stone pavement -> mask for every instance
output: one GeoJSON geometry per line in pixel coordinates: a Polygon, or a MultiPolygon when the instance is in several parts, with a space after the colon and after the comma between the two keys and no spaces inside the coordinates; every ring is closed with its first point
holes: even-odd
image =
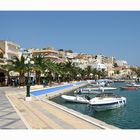
{"type": "MultiPolygon", "coordinates": [[[[26,129],[24,128],[33,129],[119,129],[117,128],[109,125],[96,119],[86,116],[86,117],[79,113],[69,113],[73,111],[68,109],[62,109],[62,107],[57,107],[61,105],[59,105],[45,99],[45,101],[40,100],[39,98],[33,97],[31,102],[27,102],[24,100],[25,98],[26,87],[20,88],[16,88],[6,87],[4,88],[0,88],[0,90],[3,90],[4,92],[0,91],[0,129],[26,129]],[[77,114],[83,117],[78,117],[78,116],[73,114],[77,114]],[[68,110],[70,111],[65,111],[68,110]],[[82,119],[85,118],[87,119],[82,119]],[[86,121],[89,120],[91,121],[86,121]]],[[[38,87],[34,87],[31,89],[36,89],[41,87],[36,86],[38,87]]]]}
{"type": "Polygon", "coordinates": [[[54,106],[42,101],[37,99],[38,98],[32,97],[32,102],[28,102],[24,101],[24,96],[21,94],[17,94],[19,95],[8,95],[8,97],[19,112],[23,119],[24,117],[24,122],[27,126],[28,128],[35,129],[101,129],[101,128],[86,121],[77,117],[62,110],[54,106]]]}
{"type": "Polygon", "coordinates": [[[2,91],[0,91],[0,129],[25,129],[26,127],[22,120],[20,118],[17,114],[16,112],[9,101],[8,101],[7,97],[6,97],[4,92],[2,91]]]}

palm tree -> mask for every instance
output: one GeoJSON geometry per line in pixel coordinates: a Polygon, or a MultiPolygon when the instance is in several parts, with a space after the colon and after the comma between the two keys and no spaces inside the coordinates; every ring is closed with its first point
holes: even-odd
{"type": "Polygon", "coordinates": [[[85,68],[86,73],[88,77],[89,79],[90,77],[90,75],[92,72],[93,71],[91,66],[87,66],[89,67],[85,68]]]}
{"type": "Polygon", "coordinates": [[[47,71],[45,72],[49,82],[51,84],[52,81],[55,80],[53,81],[58,81],[58,75],[61,75],[62,74],[60,66],[56,63],[51,61],[46,61],[45,66],[45,67],[47,71]]]}
{"type": "Polygon", "coordinates": [[[44,72],[46,68],[46,66],[45,62],[46,64],[45,60],[44,55],[38,54],[40,55],[34,56],[33,57],[34,63],[33,70],[35,71],[36,75],[36,83],[39,84],[41,83],[41,73],[43,73],[44,72]]]}
{"type": "Polygon", "coordinates": [[[100,80],[101,77],[104,78],[107,76],[107,71],[106,73],[105,69],[100,70],[102,71],[98,71],[98,76],[100,80]]]}
{"type": "Polygon", "coordinates": [[[133,74],[136,74],[138,78],[139,76],[140,78],[140,67],[134,68],[136,67],[131,67],[130,69],[132,70],[133,74]]]}
{"type": "Polygon", "coordinates": [[[69,61],[65,63],[61,66],[63,75],[61,76],[63,76],[63,80],[65,81],[69,81],[68,82],[76,78],[77,72],[77,67],[74,65],[75,64],[69,61]]]}
{"type": "Polygon", "coordinates": [[[98,71],[95,67],[92,72],[93,74],[94,79],[97,79],[98,71]]]}
{"type": "Polygon", "coordinates": [[[7,70],[8,68],[8,71],[14,71],[19,73],[19,84],[21,85],[25,85],[25,79],[24,74],[26,73],[27,69],[28,68],[26,68],[24,63],[25,59],[22,54],[21,58],[19,58],[16,56],[15,56],[10,60],[8,60],[9,63],[5,66],[7,70]]]}

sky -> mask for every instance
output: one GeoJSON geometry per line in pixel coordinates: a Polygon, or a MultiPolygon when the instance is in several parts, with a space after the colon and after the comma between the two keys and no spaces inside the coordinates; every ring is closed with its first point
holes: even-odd
{"type": "Polygon", "coordinates": [[[140,12],[138,11],[78,11],[0,11],[0,40],[9,40],[14,42],[18,44],[23,48],[42,48],[50,46],[56,49],[72,50],[77,53],[98,54],[102,54],[106,56],[113,56],[119,60],[125,60],[131,65],[140,66],[140,54],[139,56],[140,50],[140,12]]]}

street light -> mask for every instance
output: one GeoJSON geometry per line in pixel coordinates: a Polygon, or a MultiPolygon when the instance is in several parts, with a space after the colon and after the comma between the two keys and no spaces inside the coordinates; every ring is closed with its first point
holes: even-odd
{"type": "Polygon", "coordinates": [[[27,69],[27,77],[26,90],[26,96],[25,100],[27,101],[31,101],[30,90],[30,72],[31,68],[34,63],[35,62],[31,60],[32,56],[31,53],[27,52],[23,54],[23,55],[25,59],[24,64],[26,65],[27,69]]]}
{"type": "Polygon", "coordinates": [[[79,80],[81,76],[81,74],[77,74],[77,80],[79,80]]]}
{"type": "Polygon", "coordinates": [[[93,73],[90,73],[89,77],[90,76],[91,79],[93,77],[93,73]]]}

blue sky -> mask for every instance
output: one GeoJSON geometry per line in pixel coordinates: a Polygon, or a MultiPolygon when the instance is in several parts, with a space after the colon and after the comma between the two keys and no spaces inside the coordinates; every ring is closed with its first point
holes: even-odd
{"type": "Polygon", "coordinates": [[[139,56],[140,50],[140,12],[136,11],[137,12],[126,12],[128,11],[123,12],[119,11],[115,12],[111,11],[107,12],[107,11],[50,11],[34,11],[30,12],[26,11],[22,12],[17,11],[7,12],[0,11],[0,40],[10,40],[15,42],[20,45],[24,48],[31,48],[29,47],[42,48],[48,46],[48,45],[53,47],[56,49],[62,49],[66,50],[70,49],[75,52],[82,53],[97,54],[101,53],[107,56],[113,56],[117,59],[124,60],[128,61],[129,64],[134,65],[140,66],[139,56]]]}

